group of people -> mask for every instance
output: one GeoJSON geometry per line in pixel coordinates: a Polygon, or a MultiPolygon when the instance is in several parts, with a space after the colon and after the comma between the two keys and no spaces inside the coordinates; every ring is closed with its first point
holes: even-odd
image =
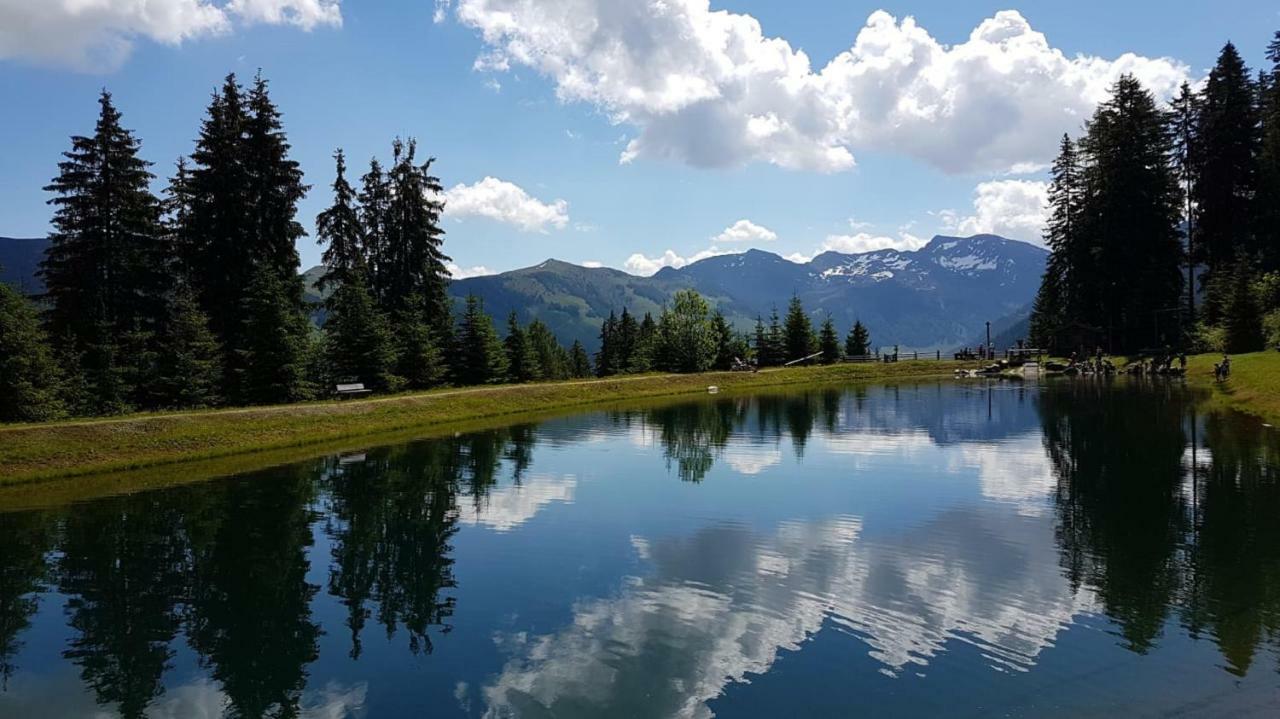
{"type": "MultiPolygon", "coordinates": [[[[1105,354],[1100,346],[1092,355],[1081,358],[1079,352],[1072,352],[1066,365],[1060,368],[1068,374],[1097,375],[1110,375],[1119,372],[1135,376],[1154,376],[1185,375],[1187,366],[1187,356],[1185,352],[1174,352],[1170,347],[1150,357],[1131,361],[1121,371],[1105,354]]],[[[1224,362],[1215,366],[1215,376],[1224,379],[1229,370],[1229,360],[1224,356],[1224,362]]],[[[1058,365],[1049,369],[1059,369],[1058,365]]]]}
{"type": "Polygon", "coordinates": [[[1065,370],[1067,374],[1088,374],[1105,375],[1114,374],[1117,370],[1116,366],[1106,357],[1102,348],[1098,347],[1092,357],[1086,355],[1082,360],[1079,352],[1072,352],[1068,360],[1065,370]]]}
{"type": "Polygon", "coordinates": [[[1129,374],[1141,376],[1174,375],[1181,375],[1186,373],[1186,354],[1180,354],[1176,356],[1171,355],[1138,360],[1129,364],[1126,370],[1129,374]],[[1174,367],[1175,360],[1178,366],[1174,367]]]}

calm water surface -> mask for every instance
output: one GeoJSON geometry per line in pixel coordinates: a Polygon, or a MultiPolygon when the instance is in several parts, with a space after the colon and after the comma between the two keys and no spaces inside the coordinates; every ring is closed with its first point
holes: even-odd
{"type": "Polygon", "coordinates": [[[457,717],[1106,716],[1280,716],[1280,442],[1275,431],[1236,415],[1202,413],[1180,387],[1069,382],[1049,385],[928,384],[705,400],[631,412],[599,413],[340,456],[228,479],[44,510],[0,513],[0,717],[457,717]]]}

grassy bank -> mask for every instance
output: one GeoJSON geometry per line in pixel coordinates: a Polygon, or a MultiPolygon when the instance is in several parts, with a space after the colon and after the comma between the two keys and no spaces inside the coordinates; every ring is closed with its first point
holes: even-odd
{"type": "Polygon", "coordinates": [[[1202,355],[1189,358],[1187,378],[1190,384],[1208,389],[1211,402],[1216,406],[1226,407],[1258,416],[1270,422],[1280,423],[1280,352],[1270,351],[1233,356],[1231,360],[1231,376],[1226,382],[1218,383],[1213,380],[1213,364],[1221,359],[1221,355],[1202,355]]]}
{"type": "MultiPolygon", "coordinates": [[[[771,370],[758,373],[714,373],[699,375],[650,375],[612,379],[446,390],[361,400],[180,413],[143,414],[95,420],[0,426],[0,487],[59,478],[168,466],[164,471],[151,473],[155,482],[196,468],[169,464],[199,462],[206,477],[367,445],[370,436],[394,435],[402,439],[471,428],[492,420],[515,421],[521,417],[636,399],[705,394],[710,384],[729,392],[771,387],[905,378],[950,376],[961,363],[921,361],[890,364],[865,364],[771,370]]],[[[76,481],[106,483],[106,489],[127,479],[105,475],[76,481]]]]}

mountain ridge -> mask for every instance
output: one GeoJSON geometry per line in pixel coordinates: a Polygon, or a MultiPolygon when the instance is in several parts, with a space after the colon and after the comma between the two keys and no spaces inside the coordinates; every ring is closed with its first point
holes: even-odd
{"type": "MultiPolygon", "coordinates": [[[[609,267],[586,267],[551,257],[527,268],[451,282],[450,294],[459,304],[470,292],[480,296],[500,327],[513,309],[522,323],[541,318],[565,345],[577,340],[591,351],[597,349],[599,328],[610,311],[658,314],[675,291],[694,288],[741,330],[751,330],[757,316],[767,319],[774,308],[783,314],[793,293],[801,298],[816,324],[830,313],[842,334],[858,319],[870,328],[874,346],[941,351],[971,344],[984,333],[987,320],[1002,328],[1017,324],[1034,298],[1048,253],[1041,247],[993,235],[958,237],[939,235],[915,250],[882,249],[859,253],[824,252],[801,264],[760,248],[706,258],[680,268],[667,267],[646,278],[609,267]]],[[[0,238],[0,279],[33,294],[43,289],[35,273],[47,239],[0,238]]],[[[302,273],[312,302],[322,297],[315,287],[318,267],[302,273]]]]}
{"type": "Polygon", "coordinates": [[[767,317],[775,306],[782,313],[793,293],[800,297],[816,322],[830,313],[842,333],[858,318],[871,328],[874,344],[926,350],[949,349],[971,342],[988,321],[996,322],[1025,311],[1035,295],[1048,253],[1042,247],[987,234],[968,237],[937,236],[918,250],[878,250],[860,253],[825,252],[801,264],[755,247],[740,253],[714,256],[679,268],[666,267],[649,277],[641,277],[610,268],[589,268],[553,259],[534,266],[488,276],[454,281],[449,292],[458,300],[473,292],[483,299],[489,311],[501,319],[514,310],[523,322],[539,317],[566,343],[578,340],[590,349],[596,346],[599,327],[608,313],[627,307],[632,313],[659,312],[663,303],[678,289],[696,289],[741,330],[751,329],[757,316],[767,317]]]}

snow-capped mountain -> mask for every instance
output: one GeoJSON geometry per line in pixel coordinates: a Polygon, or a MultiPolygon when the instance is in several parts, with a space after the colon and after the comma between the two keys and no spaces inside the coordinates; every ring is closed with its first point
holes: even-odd
{"type": "Polygon", "coordinates": [[[825,253],[814,258],[809,264],[810,270],[823,280],[834,283],[843,282],[862,284],[894,281],[921,289],[932,289],[957,278],[978,279],[988,288],[1005,288],[1013,291],[1027,283],[1033,294],[1039,282],[1045,257],[1045,251],[1029,244],[1008,240],[992,235],[978,235],[966,238],[938,236],[918,251],[883,250],[857,254],[825,253]]]}
{"type": "Polygon", "coordinates": [[[829,313],[842,333],[858,318],[870,327],[876,346],[947,350],[974,341],[988,321],[999,323],[1026,311],[1038,287],[1048,253],[1040,247],[989,235],[964,238],[939,236],[916,251],[883,250],[858,254],[824,253],[807,263],[795,263],[761,249],[709,258],[679,269],[667,268],[646,279],[607,269],[591,269],[554,261],[507,273],[455,282],[451,291],[457,298],[473,292],[484,298],[487,310],[500,317],[513,310],[525,320],[540,316],[566,343],[578,338],[589,348],[597,346],[598,327],[609,312],[627,306],[633,313],[657,312],[674,291],[690,287],[702,293],[740,329],[750,329],[758,315],[766,320],[775,306],[781,314],[793,294],[799,296],[818,322],[829,313]]]}

